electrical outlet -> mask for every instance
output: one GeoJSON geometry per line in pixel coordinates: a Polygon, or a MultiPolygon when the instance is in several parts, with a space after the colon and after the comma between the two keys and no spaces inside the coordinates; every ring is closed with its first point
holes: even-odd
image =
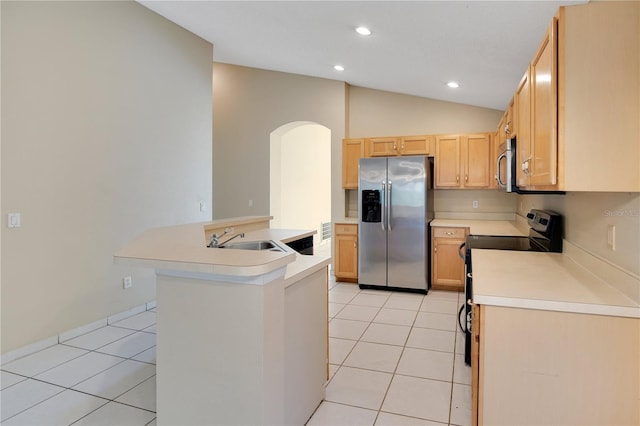
{"type": "Polygon", "coordinates": [[[472,203],[473,208],[476,209],[479,207],[479,202],[476,200],[475,199],[472,203]]]}
{"type": "Polygon", "coordinates": [[[253,201],[254,200],[250,199],[248,201],[248,207],[253,207],[253,201]]]}
{"type": "Polygon", "coordinates": [[[132,277],[130,276],[125,276],[123,279],[123,287],[124,289],[128,289],[132,287],[132,277]]]}
{"type": "Polygon", "coordinates": [[[607,246],[613,251],[617,250],[616,249],[616,229],[615,225],[608,225],[607,232],[607,246]]]}
{"type": "Polygon", "coordinates": [[[205,212],[207,210],[207,206],[205,201],[200,201],[199,204],[199,208],[200,212],[205,212]]]}

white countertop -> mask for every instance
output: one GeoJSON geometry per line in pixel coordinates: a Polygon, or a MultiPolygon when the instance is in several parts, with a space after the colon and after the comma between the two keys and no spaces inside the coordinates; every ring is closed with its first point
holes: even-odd
{"type": "Polygon", "coordinates": [[[453,219],[434,219],[431,223],[431,227],[466,227],[470,228],[470,234],[480,235],[527,236],[528,234],[528,230],[522,230],[517,227],[516,221],[477,220],[453,219]]]}
{"type": "MultiPolygon", "coordinates": [[[[134,239],[114,254],[115,263],[152,268],[159,270],[173,270],[191,273],[200,273],[244,277],[265,275],[297,261],[297,253],[291,249],[285,252],[280,252],[208,248],[204,230],[214,227],[237,226],[238,224],[251,223],[253,218],[247,217],[149,229],[134,239]]],[[[272,229],[267,228],[245,233],[245,238],[241,240],[237,238],[233,241],[277,240],[284,243],[315,234],[317,231],[272,229]]],[[[321,256],[311,256],[317,262],[328,264],[329,259],[321,256]]],[[[256,216],[256,221],[265,219],[256,216]]],[[[305,264],[312,262],[305,259],[305,264]]]]}
{"type": "Polygon", "coordinates": [[[334,224],[358,224],[359,221],[357,217],[345,217],[347,218],[342,218],[338,220],[335,220],[334,224]]]}
{"type": "Polygon", "coordinates": [[[640,305],[616,289],[597,277],[562,253],[544,253],[516,251],[472,249],[473,288],[473,303],[488,305],[567,312],[640,318],[640,305]]]}

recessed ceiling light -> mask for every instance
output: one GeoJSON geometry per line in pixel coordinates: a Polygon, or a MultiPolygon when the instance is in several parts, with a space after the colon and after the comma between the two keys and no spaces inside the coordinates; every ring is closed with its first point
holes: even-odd
{"type": "Polygon", "coordinates": [[[356,32],[361,35],[367,35],[365,36],[371,35],[371,31],[367,28],[362,26],[356,28],[356,32]]]}
{"type": "Polygon", "coordinates": [[[335,65],[334,68],[335,70],[340,71],[344,71],[344,67],[340,65],[335,65]]]}
{"type": "Polygon", "coordinates": [[[459,84],[458,83],[454,81],[451,81],[447,83],[447,86],[451,88],[458,88],[459,86],[459,84]]]}

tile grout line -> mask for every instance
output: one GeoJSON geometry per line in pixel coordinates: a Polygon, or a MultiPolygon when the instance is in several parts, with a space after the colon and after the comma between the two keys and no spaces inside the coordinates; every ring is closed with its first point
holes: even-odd
{"type": "MultiPolygon", "coordinates": [[[[423,328],[432,329],[428,327],[419,327],[415,325],[420,312],[450,315],[454,317],[456,323],[453,331],[449,330],[433,329],[440,331],[453,332],[454,346],[452,352],[431,350],[435,352],[450,353],[452,357],[451,381],[447,381],[435,379],[427,379],[447,383],[451,385],[450,391],[448,421],[450,424],[452,413],[454,380],[455,374],[455,369],[456,349],[458,342],[457,321],[455,313],[437,312],[423,311],[421,310],[426,301],[426,294],[417,310],[397,308],[387,308],[394,309],[411,311],[415,312],[415,315],[406,338],[399,357],[394,369],[393,373],[383,372],[392,375],[379,408],[376,412],[376,416],[374,420],[374,425],[382,411],[382,407],[387,396],[393,379],[396,375],[424,379],[423,377],[405,375],[397,373],[397,369],[401,358],[405,351],[408,340],[411,332],[414,328],[423,328]]],[[[363,341],[362,338],[371,325],[375,323],[375,319],[385,307],[385,305],[390,299],[394,292],[392,292],[378,309],[373,318],[369,321],[367,326],[358,339],[352,348],[339,365],[331,380],[327,382],[326,387],[330,383],[337,374],[339,369],[343,367],[344,363],[351,354],[356,345],[361,342],[366,343],[376,343],[363,341]]],[[[336,318],[340,311],[352,303],[356,296],[362,293],[358,292],[330,319],[332,320],[336,318]]],[[[448,298],[436,299],[432,299],[452,302],[456,305],[456,313],[460,295],[458,295],[455,301],[448,298]]],[[[357,367],[348,367],[369,371],[380,372],[379,370],[373,370],[357,367]]],[[[378,343],[387,346],[398,346],[384,343],[378,343]]],[[[372,410],[365,407],[353,406],[358,408],[372,410]]],[[[357,321],[352,319],[338,318],[344,320],[357,321]]],[[[340,338],[343,340],[348,340],[355,341],[352,339],[340,338]]],[[[341,404],[333,401],[326,401],[332,403],[341,404]]],[[[355,306],[368,306],[366,305],[352,305],[355,306]]],[[[397,325],[399,324],[386,324],[388,325],[397,325]]],[[[387,323],[376,323],[379,324],[385,324],[387,323]]],[[[349,404],[342,404],[349,406],[349,404]]]]}
{"type": "MultiPolygon", "coordinates": [[[[119,365],[128,360],[139,362],[148,365],[156,365],[143,361],[134,360],[133,358],[150,349],[157,345],[154,345],[128,357],[98,352],[99,349],[140,332],[144,332],[143,330],[132,329],[114,326],[114,327],[134,331],[127,335],[94,349],[87,349],[74,346],[61,342],[57,344],[68,348],[72,348],[82,350],[86,352],[33,375],[27,376],[0,368],[1,371],[17,375],[26,379],[6,387],[3,391],[27,380],[32,380],[59,388],[60,391],[26,408],[3,420],[3,422],[25,412],[66,391],[67,390],[80,393],[107,401],[106,402],[80,418],[74,421],[74,423],[103,407],[110,402],[114,402],[120,404],[143,410],[155,414],[155,412],[144,408],[118,402],[115,400],[138,386],[156,376],[155,371],[152,376],[145,379],[137,383],[112,399],[73,388],[73,387],[93,378],[119,365]],[[94,353],[120,358],[121,360],[115,364],[100,371],[70,386],[65,386],[47,381],[39,378],[37,376],[69,363],[89,354],[94,353]]],[[[108,326],[108,324],[75,337],[79,337],[108,326]]],[[[57,345],[54,345],[16,359],[17,360],[57,345]]],[[[147,311],[141,311],[126,318],[128,318],[147,311]]],[[[145,332],[147,334],[155,335],[155,333],[145,332]]],[[[152,324],[144,328],[148,328],[156,324],[152,324]]]]}

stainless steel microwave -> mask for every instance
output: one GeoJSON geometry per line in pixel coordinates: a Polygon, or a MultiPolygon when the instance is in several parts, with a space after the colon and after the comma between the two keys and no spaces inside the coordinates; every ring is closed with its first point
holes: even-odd
{"type": "Polygon", "coordinates": [[[517,144],[516,137],[511,138],[506,140],[504,144],[501,144],[499,148],[501,152],[497,159],[495,179],[500,187],[505,189],[508,193],[527,194],[565,194],[565,191],[547,191],[522,189],[517,186],[517,144]]]}

